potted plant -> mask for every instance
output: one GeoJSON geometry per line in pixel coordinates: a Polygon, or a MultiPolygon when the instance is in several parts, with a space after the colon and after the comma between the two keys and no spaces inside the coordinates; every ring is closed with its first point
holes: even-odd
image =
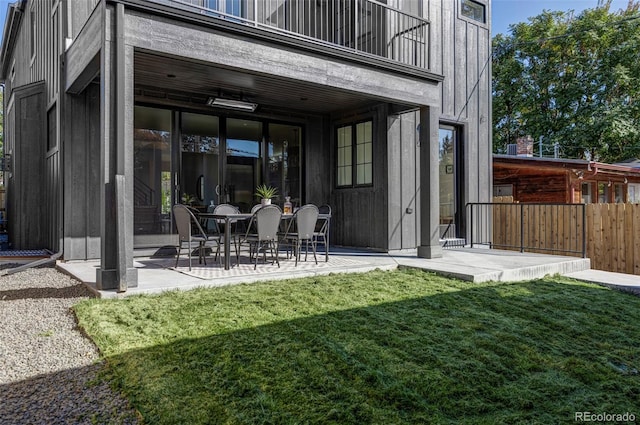
{"type": "Polygon", "coordinates": [[[261,204],[266,205],[271,204],[271,199],[277,195],[277,188],[264,184],[257,186],[256,190],[255,195],[261,198],[261,204]]]}
{"type": "Polygon", "coordinates": [[[182,202],[185,206],[186,205],[192,206],[193,204],[196,200],[195,196],[192,195],[187,193],[184,193],[182,196],[182,202]]]}

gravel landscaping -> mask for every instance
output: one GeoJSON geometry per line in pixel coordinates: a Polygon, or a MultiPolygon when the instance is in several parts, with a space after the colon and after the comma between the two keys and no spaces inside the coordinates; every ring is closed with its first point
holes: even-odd
{"type": "MultiPolygon", "coordinates": [[[[92,293],[81,283],[57,271],[52,267],[40,267],[0,277],[0,359],[0,424],[137,424],[138,420],[135,412],[124,398],[113,391],[107,384],[100,382],[98,375],[104,366],[93,343],[79,331],[71,306],[84,299],[91,297],[92,293]]],[[[2,268],[12,267],[5,264],[2,268]]]]}

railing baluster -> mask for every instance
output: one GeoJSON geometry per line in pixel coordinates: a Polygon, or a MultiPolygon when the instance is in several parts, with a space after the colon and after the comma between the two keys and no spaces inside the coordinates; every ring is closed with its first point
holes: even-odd
{"type": "Polygon", "coordinates": [[[256,27],[262,27],[294,34],[298,37],[318,40],[330,45],[336,45],[359,52],[385,58],[408,65],[429,69],[428,20],[393,7],[376,0],[328,0],[320,2],[305,0],[243,0],[239,2],[218,2],[219,7],[205,7],[192,4],[187,0],[147,0],[170,5],[219,19],[223,19],[256,27]]]}

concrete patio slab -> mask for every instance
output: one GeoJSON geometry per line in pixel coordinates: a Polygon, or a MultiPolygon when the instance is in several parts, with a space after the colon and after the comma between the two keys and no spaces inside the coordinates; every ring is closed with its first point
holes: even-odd
{"type": "Polygon", "coordinates": [[[138,270],[139,282],[137,288],[131,288],[125,293],[96,289],[96,271],[99,266],[99,261],[58,262],[57,267],[87,284],[100,298],[120,297],[138,294],[151,294],[171,290],[185,290],[201,287],[219,287],[233,284],[314,276],[335,273],[353,273],[370,271],[377,269],[390,270],[400,267],[417,268],[472,282],[495,281],[518,281],[539,278],[549,274],[565,274],[589,270],[589,259],[492,250],[477,248],[460,248],[444,250],[442,258],[436,259],[417,258],[416,250],[390,253],[385,253],[337,248],[332,251],[328,262],[324,262],[324,256],[319,256],[317,265],[312,259],[294,266],[294,260],[281,258],[280,266],[260,263],[256,269],[246,258],[241,258],[240,263],[225,271],[219,263],[210,258],[207,265],[200,265],[195,258],[190,272],[187,259],[181,259],[176,268],[174,258],[136,258],[134,265],[138,270]]]}
{"type": "Polygon", "coordinates": [[[456,248],[443,251],[443,257],[436,259],[425,259],[419,258],[411,252],[392,255],[399,265],[403,266],[419,268],[467,281],[477,282],[494,281],[521,281],[534,279],[549,275],[570,273],[590,269],[590,260],[576,257],[547,255],[530,253],[521,253],[517,251],[492,250],[483,248],[456,248]]]}
{"type": "Polygon", "coordinates": [[[640,276],[636,275],[603,271],[599,270],[585,270],[566,274],[566,276],[576,279],[598,284],[604,286],[638,295],[640,295],[640,276]]]}

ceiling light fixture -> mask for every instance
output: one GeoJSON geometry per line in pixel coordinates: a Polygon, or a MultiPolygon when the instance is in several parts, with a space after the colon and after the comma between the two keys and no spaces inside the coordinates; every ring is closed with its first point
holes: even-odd
{"type": "Polygon", "coordinates": [[[248,102],[217,97],[209,97],[206,103],[208,106],[226,108],[254,112],[258,105],[257,103],[248,102]]]}

